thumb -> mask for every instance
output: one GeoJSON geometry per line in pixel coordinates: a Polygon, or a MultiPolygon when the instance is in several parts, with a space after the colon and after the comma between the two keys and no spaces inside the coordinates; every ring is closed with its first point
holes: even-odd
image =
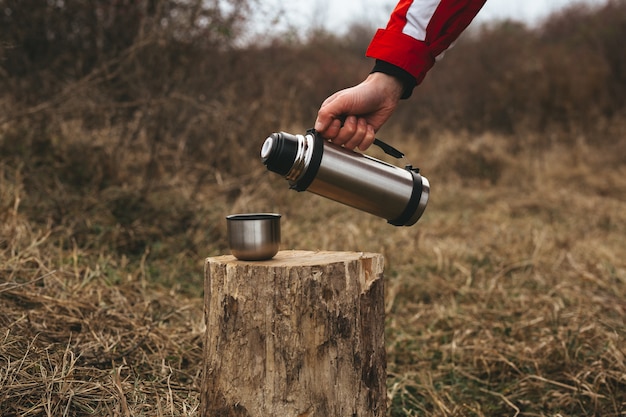
{"type": "Polygon", "coordinates": [[[342,100],[342,95],[338,92],[327,98],[322,104],[318,112],[314,128],[319,131],[324,131],[329,128],[333,121],[348,113],[349,110],[346,105],[345,100],[342,100]]]}
{"type": "Polygon", "coordinates": [[[332,117],[328,115],[322,114],[318,112],[318,116],[317,117],[314,125],[314,129],[319,132],[322,132],[326,130],[330,125],[332,121],[332,117]]]}

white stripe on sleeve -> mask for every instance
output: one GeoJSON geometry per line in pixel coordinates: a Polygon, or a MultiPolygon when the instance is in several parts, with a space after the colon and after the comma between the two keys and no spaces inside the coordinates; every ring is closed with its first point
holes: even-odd
{"type": "Polygon", "coordinates": [[[409,7],[407,14],[407,23],[403,29],[403,33],[410,36],[419,41],[425,41],[427,27],[435,12],[440,2],[437,0],[415,0],[409,7]]]}

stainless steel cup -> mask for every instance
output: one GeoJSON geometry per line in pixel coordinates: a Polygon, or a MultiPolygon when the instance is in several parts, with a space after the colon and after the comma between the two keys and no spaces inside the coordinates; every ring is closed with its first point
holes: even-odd
{"type": "Polygon", "coordinates": [[[251,261],[255,261],[271,259],[278,251],[280,244],[280,221],[281,215],[273,213],[250,213],[248,214],[235,214],[227,216],[227,228],[228,242],[232,255],[241,260],[251,261]]]}

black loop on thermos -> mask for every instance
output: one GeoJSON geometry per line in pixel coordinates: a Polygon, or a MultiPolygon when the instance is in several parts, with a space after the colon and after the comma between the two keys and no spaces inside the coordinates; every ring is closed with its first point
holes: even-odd
{"type": "MultiPolygon", "coordinates": [[[[387,154],[398,159],[404,158],[404,153],[403,153],[392,146],[381,140],[375,137],[373,144],[379,147],[387,154]]],[[[339,120],[341,121],[341,126],[343,127],[347,115],[339,116],[339,120]]]]}
{"type": "Polygon", "coordinates": [[[404,157],[404,153],[403,153],[397,149],[383,141],[377,138],[375,138],[373,144],[379,147],[387,154],[398,159],[402,159],[404,157]]]}

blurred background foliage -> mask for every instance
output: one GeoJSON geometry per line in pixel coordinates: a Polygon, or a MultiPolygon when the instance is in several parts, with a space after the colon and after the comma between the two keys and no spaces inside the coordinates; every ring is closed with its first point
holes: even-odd
{"type": "MultiPolygon", "coordinates": [[[[211,225],[200,223],[195,214],[229,209],[198,201],[202,186],[232,181],[224,193],[223,205],[233,205],[259,166],[258,151],[264,137],[275,130],[302,131],[313,123],[320,103],[334,91],[359,82],[369,73],[372,63],[362,55],[375,29],[356,23],[341,37],[317,28],[304,35],[291,32],[250,34],[246,29],[257,4],[252,0],[154,0],[78,1],[0,0],[0,150],[3,165],[19,173],[25,192],[19,208],[32,221],[65,228],[67,240],[89,247],[108,245],[122,253],[142,257],[151,241],[165,242],[174,235],[176,244],[162,256],[188,250],[201,259],[207,249],[224,250],[224,241],[211,225]],[[189,236],[190,230],[203,227],[210,231],[204,238],[189,236]],[[189,192],[181,197],[182,183],[189,192]]],[[[594,8],[574,6],[552,16],[539,26],[531,28],[519,22],[501,21],[469,29],[408,101],[404,102],[381,134],[400,148],[406,134],[426,142],[448,132],[476,134],[494,132],[511,136],[511,146],[546,146],[554,142],[573,143],[586,133],[594,132],[594,140],[612,141],[612,128],[626,119],[626,58],[621,44],[626,35],[626,2],[615,0],[594,8]]]]}
{"type": "MultiPolygon", "coordinates": [[[[302,131],[313,123],[320,103],[334,91],[359,82],[369,73],[372,63],[362,55],[375,29],[357,22],[341,37],[316,27],[304,35],[291,32],[248,33],[246,29],[258,3],[251,0],[115,0],[64,1],[60,0],[0,0],[0,150],[3,166],[21,180],[20,212],[38,224],[63,227],[64,241],[88,247],[106,246],[140,260],[151,245],[151,259],[188,251],[196,258],[225,248],[220,230],[208,223],[243,196],[259,169],[258,151],[264,137],[275,130],[302,131]],[[199,201],[203,186],[225,183],[219,199],[199,201]],[[209,231],[204,235],[189,233],[200,228],[209,231]]],[[[510,148],[550,146],[555,143],[572,144],[593,132],[593,142],[614,141],[614,129],[626,120],[626,56],[621,45],[626,35],[626,1],[612,0],[599,7],[573,6],[553,15],[536,28],[512,21],[500,21],[469,29],[380,133],[400,148],[404,137],[413,136],[425,143],[447,133],[476,135],[487,131],[510,137],[510,148]]]]}

